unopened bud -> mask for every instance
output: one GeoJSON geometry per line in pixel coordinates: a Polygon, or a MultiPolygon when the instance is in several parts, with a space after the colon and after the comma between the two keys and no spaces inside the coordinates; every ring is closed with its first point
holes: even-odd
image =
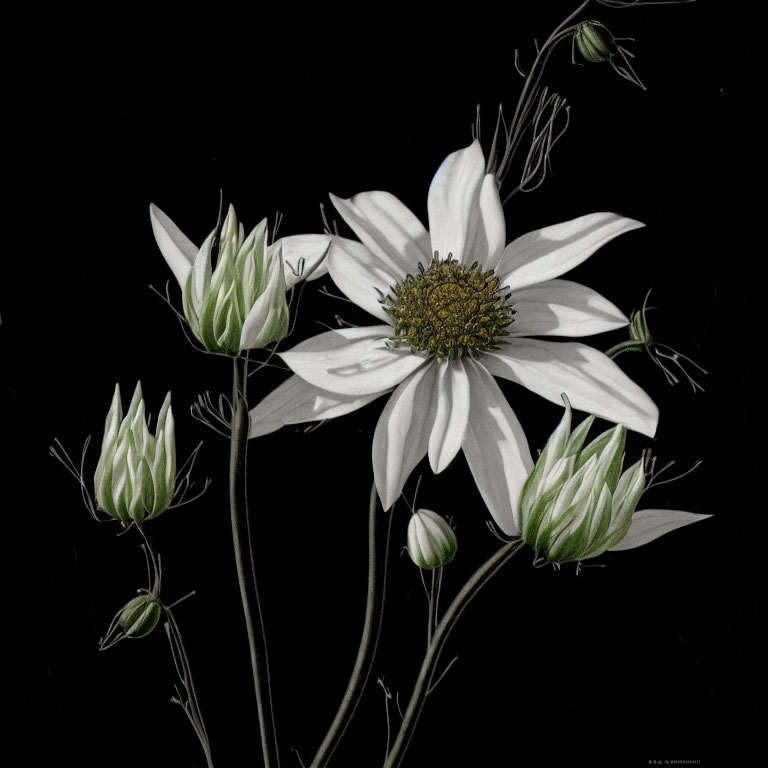
{"type": "Polygon", "coordinates": [[[599,63],[607,61],[617,52],[618,48],[610,31],[602,24],[593,20],[580,22],[574,34],[574,40],[581,56],[587,61],[593,63],[599,63]]]}
{"type": "Polygon", "coordinates": [[[136,389],[127,413],[123,419],[119,385],[115,389],[113,400],[106,421],[101,453],[94,478],[96,500],[99,508],[126,524],[132,521],[141,524],[144,520],[153,518],[165,511],[171,503],[175,488],[176,463],[174,421],[170,404],[170,392],[166,397],[158,416],[156,431],[154,435],[148,429],[140,382],[136,389]]]}
{"type": "Polygon", "coordinates": [[[432,570],[447,564],[452,560],[456,553],[458,544],[454,531],[446,520],[434,511],[419,508],[410,518],[407,536],[407,550],[414,563],[423,569],[432,570]]]}
{"type": "Polygon", "coordinates": [[[193,333],[210,352],[238,356],[241,350],[263,347],[284,337],[288,332],[289,319],[283,261],[280,248],[270,254],[267,244],[267,223],[265,218],[246,238],[242,225],[238,223],[234,209],[231,205],[220,230],[213,230],[200,249],[184,286],[183,301],[184,311],[193,333]]]}
{"type": "Polygon", "coordinates": [[[537,558],[555,563],[583,560],[597,556],[620,541],[628,530],[635,507],[645,487],[641,461],[622,474],[626,429],[620,425],[606,431],[584,446],[588,430],[594,420],[592,416],[571,432],[571,409],[566,397],[564,417],[545,447],[523,489],[520,500],[521,529],[524,540],[533,548],[537,558]]]}
{"type": "Polygon", "coordinates": [[[137,638],[149,635],[155,628],[159,622],[162,615],[162,606],[153,595],[143,594],[134,598],[122,609],[118,622],[126,637],[137,638]]]}
{"type": "Polygon", "coordinates": [[[573,41],[581,56],[586,61],[592,63],[607,63],[619,76],[645,90],[644,86],[632,67],[630,60],[634,55],[620,44],[622,40],[628,40],[632,38],[615,38],[607,27],[593,19],[577,24],[573,33],[573,41]]]}

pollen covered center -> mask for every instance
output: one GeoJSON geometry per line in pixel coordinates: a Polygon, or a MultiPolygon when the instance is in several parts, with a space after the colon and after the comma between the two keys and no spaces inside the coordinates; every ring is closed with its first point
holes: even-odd
{"type": "Polygon", "coordinates": [[[509,301],[509,293],[500,287],[499,280],[492,270],[483,272],[477,263],[467,267],[460,264],[449,255],[447,259],[441,261],[436,251],[430,267],[426,268],[420,263],[417,275],[407,275],[403,281],[392,287],[392,292],[380,300],[394,322],[394,344],[409,345],[413,350],[441,358],[456,359],[496,348],[496,338],[506,335],[508,326],[512,323],[514,311],[509,301]]]}

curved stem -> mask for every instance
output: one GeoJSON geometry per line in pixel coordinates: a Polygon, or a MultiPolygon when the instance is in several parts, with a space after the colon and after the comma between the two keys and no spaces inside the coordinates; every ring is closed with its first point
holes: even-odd
{"type": "MultiPolygon", "coordinates": [[[[205,755],[208,768],[213,768],[209,736],[203,718],[189,660],[179,626],[171,609],[194,594],[190,593],[168,606],[160,600],[162,573],[160,556],[155,553],[150,541],[141,524],[136,523],[135,527],[143,541],[141,548],[145,555],[148,572],[148,583],[151,585],[146,592],[154,597],[162,607],[166,620],[164,627],[169,641],[171,653],[178,677],[187,698],[172,697],[172,701],[179,704],[184,711],[197,736],[205,755]]],[[[177,687],[177,691],[181,697],[181,692],[177,687]]]]}
{"type": "Polygon", "coordinates": [[[311,768],[322,768],[326,766],[344,734],[353,716],[370,675],[379,636],[383,612],[390,533],[393,514],[390,510],[383,559],[383,566],[379,568],[379,558],[377,542],[378,536],[377,490],[374,483],[371,490],[369,506],[369,550],[368,583],[365,615],[362,635],[357,656],[347,688],[336,715],[311,764],[311,768]]]}
{"type": "Polygon", "coordinates": [[[167,621],[166,626],[172,653],[176,664],[180,680],[186,692],[188,707],[183,701],[178,702],[182,707],[187,715],[197,735],[205,755],[208,768],[213,768],[209,739],[200,708],[189,661],[178,624],[169,606],[164,606],[164,610],[167,621]]]}
{"type": "Polygon", "coordinates": [[[631,340],[626,340],[628,341],[621,342],[611,347],[605,352],[606,356],[613,359],[623,352],[633,350],[638,350],[647,345],[642,342],[631,340]]]}
{"type": "Polygon", "coordinates": [[[571,30],[565,28],[591,4],[592,0],[584,0],[575,11],[568,15],[553,31],[536,54],[535,58],[520,94],[507,134],[506,149],[496,171],[496,175],[500,185],[518,148],[529,115],[538,94],[538,89],[544,69],[552,52],[558,43],[569,36],[571,30]]]}
{"type": "Polygon", "coordinates": [[[451,604],[437,627],[424,659],[397,737],[383,768],[396,768],[400,765],[415,730],[421,712],[431,689],[437,666],[446,642],[464,610],[487,582],[496,574],[505,563],[523,547],[523,543],[517,539],[502,547],[483,564],[466,583],[451,604]]]}
{"type": "Polygon", "coordinates": [[[266,642],[263,619],[254,568],[248,517],[246,468],[249,419],[246,392],[248,373],[247,359],[234,358],[233,363],[233,382],[229,484],[231,521],[235,559],[250,650],[253,680],[258,712],[262,750],[265,768],[279,768],[280,762],[272,706],[266,642]]]}

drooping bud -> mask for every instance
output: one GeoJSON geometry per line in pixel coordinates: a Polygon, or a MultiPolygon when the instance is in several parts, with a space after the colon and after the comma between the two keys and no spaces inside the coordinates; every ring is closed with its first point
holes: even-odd
{"type": "Polygon", "coordinates": [[[587,20],[578,24],[574,34],[574,40],[581,56],[587,61],[593,63],[599,63],[607,61],[618,51],[618,47],[614,41],[613,37],[607,28],[599,22],[592,20],[587,20]]]}
{"type": "Polygon", "coordinates": [[[413,562],[423,569],[432,570],[445,565],[451,561],[455,555],[458,545],[454,531],[446,520],[434,511],[419,508],[410,518],[407,535],[407,550],[413,562]]]}
{"type": "Polygon", "coordinates": [[[161,618],[163,610],[161,605],[153,595],[144,594],[136,597],[127,603],[120,613],[118,622],[125,636],[131,638],[138,638],[147,636],[154,630],[161,618]]]}
{"type": "Polygon", "coordinates": [[[152,436],[147,425],[140,381],[137,386],[127,413],[123,419],[119,385],[117,385],[106,421],[101,453],[94,477],[95,496],[98,507],[125,524],[131,521],[138,523],[159,516],[171,503],[175,488],[176,464],[175,434],[174,421],[168,393],[158,415],[156,433],[152,436]]]}
{"type": "Polygon", "coordinates": [[[633,69],[629,60],[635,56],[619,43],[630,38],[615,38],[607,27],[595,20],[587,20],[576,25],[573,32],[573,39],[574,45],[584,60],[591,63],[608,63],[613,70],[621,77],[645,90],[645,87],[633,69]]]}
{"type": "Polygon", "coordinates": [[[282,253],[279,247],[268,256],[266,219],[259,223],[246,238],[242,224],[238,223],[234,209],[231,205],[221,228],[210,233],[199,250],[183,290],[183,307],[192,332],[208,351],[235,356],[245,349],[263,347],[284,337],[288,332],[289,319],[282,253]]]}

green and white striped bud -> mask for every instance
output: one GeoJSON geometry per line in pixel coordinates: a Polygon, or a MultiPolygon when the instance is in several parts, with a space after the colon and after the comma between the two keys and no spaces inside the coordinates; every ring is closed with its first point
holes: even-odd
{"type": "Polygon", "coordinates": [[[236,356],[244,349],[263,347],[284,337],[288,332],[289,318],[282,253],[279,246],[268,256],[266,219],[259,223],[246,238],[244,228],[237,220],[234,209],[231,205],[220,230],[213,230],[200,248],[183,290],[183,306],[186,317],[195,336],[210,352],[236,356]],[[215,269],[211,264],[215,256],[215,269]]]}
{"type": "Polygon", "coordinates": [[[585,439],[595,417],[590,416],[572,432],[570,404],[564,395],[566,409],[562,420],[549,439],[521,493],[519,508],[519,523],[523,539],[532,547],[537,558],[554,563],[583,560],[594,557],[618,544],[629,530],[633,513],[645,487],[643,464],[640,460],[622,474],[626,428],[620,425],[606,431],[584,447],[585,439]]]}
{"type": "Polygon", "coordinates": [[[582,57],[590,63],[601,63],[607,61],[618,52],[618,48],[610,31],[602,24],[593,20],[587,20],[578,24],[574,34],[575,43],[582,57]]]}
{"type": "Polygon", "coordinates": [[[162,617],[162,606],[153,595],[144,594],[136,597],[127,603],[120,613],[118,622],[126,637],[133,638],[145,637],[153,631],[162,617]]]}
{"type": "Polygon", "coordinates": [[[126,525],[131,521],[138,523],[159,516],[171,503],[175,491],[176,459],[174,421],[168,392],[158,416],[155,436],[148,431],[140,381],[134,393],[127,414],[123,417],[119,386],[117,385],[106,420],[101,452],[94,479],[97,506],[126,525]]]}
{"type": "Polygon", "coordinates": [[[621,77],[645,90],[645,86],[634,71],[630,61],[635,55],[622,46],[620,41],[627,40],[632,38],[616,38],[607,27],[595,20],[588,20],[578,23],[573,30],[573,38],[574,48],[578,50],[584,60],[591,63],[607,63],[621,77]]]}
{"type": "Polygon", "coordinates": [[[444,566],[452,560],[457,550],[458,544],[454,531],[446,520],[434,511],[419,508],[410,518],[407,534],[407,550],[413,562],[422,569],[431,570],[444,566]]]}

